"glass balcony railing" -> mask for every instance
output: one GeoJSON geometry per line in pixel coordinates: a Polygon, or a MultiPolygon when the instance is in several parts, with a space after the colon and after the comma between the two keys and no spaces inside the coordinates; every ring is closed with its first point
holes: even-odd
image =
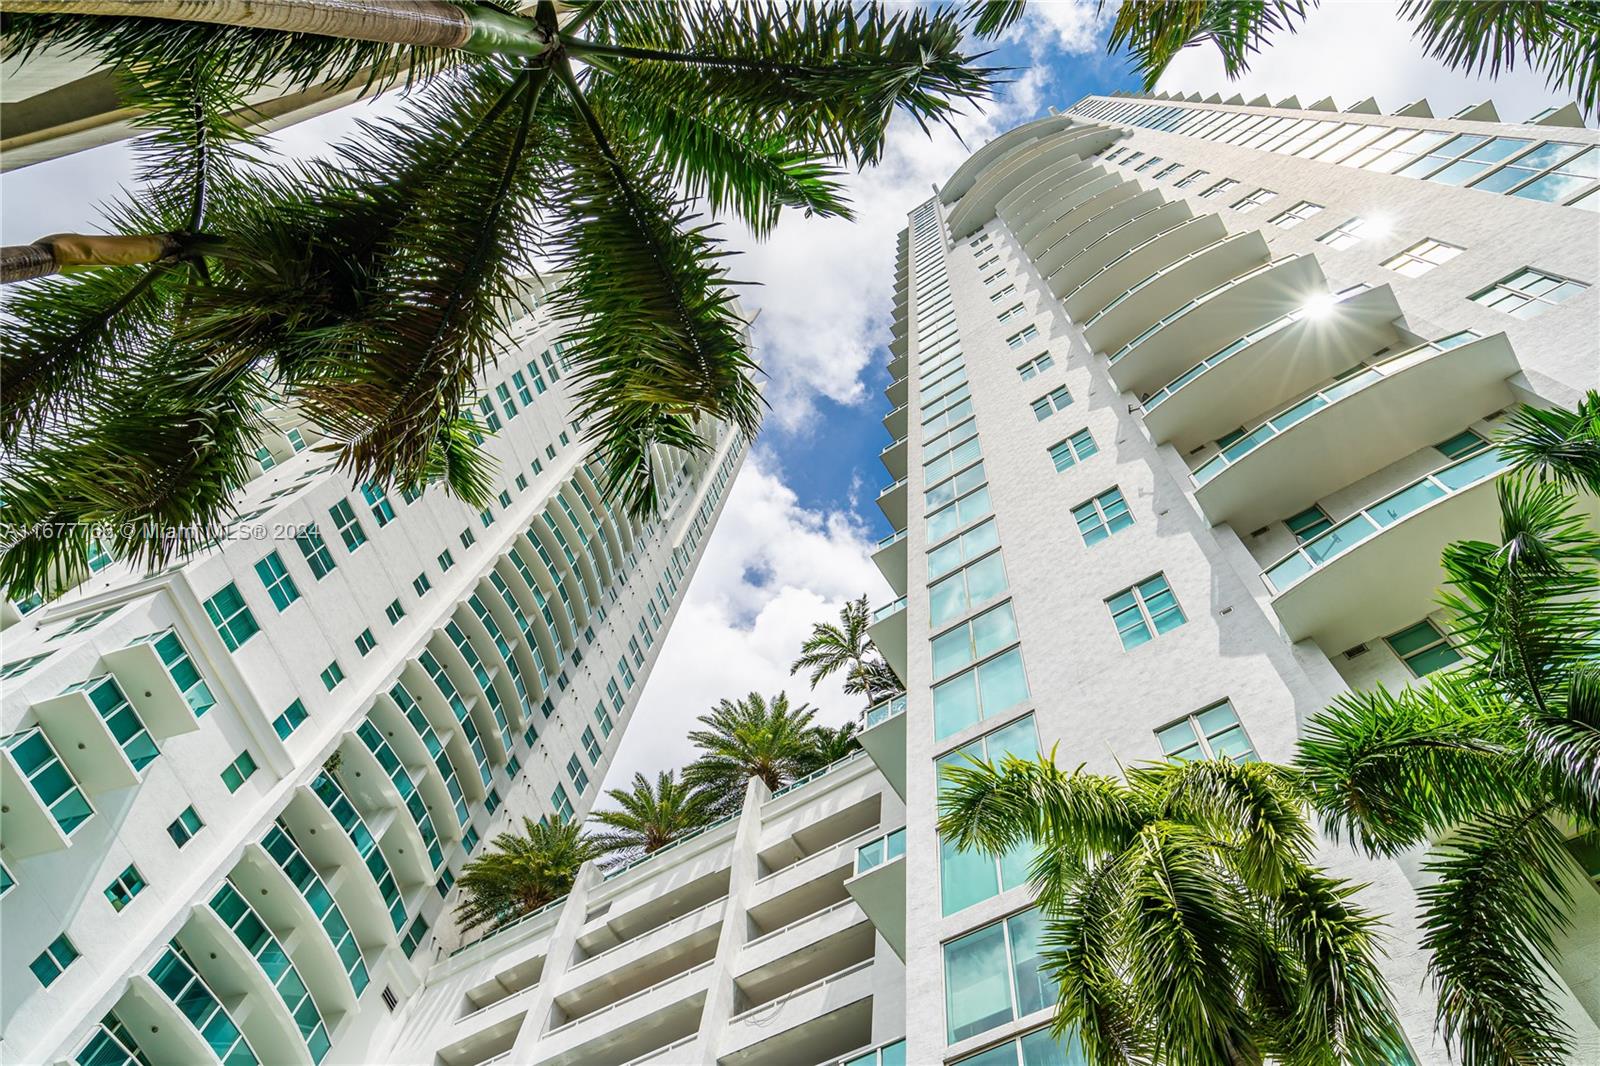
{"type": "Polygon", "coordinates": [[[1189,313],[1197,307],[1240,284],[1267,271],[1300,257],[1298,253],[1292,253],[1264,263],[1201,294],[1168,314],[1135,337],[1110,356],[1108,361],[1113,364],[1121,360],[1139,345],[1166,326],[1189,313]]]}
{"type": "Polygon", "coordinates": [[[1181,268],[1188,263],[1228,243],[1241,240],[1256,235],[1250,232],[1220,237],[1153,272],[1121,293],[1083,323],[1084,328],[1090,328],[1111,311],[1159,279],[1181,268]]]}
{"type": "Polygon", "coordinates": [[[875,867],[902,856],[905,851],[905,827],[901,828],[860,846],[856,851],[855,872],[857,876],[875,867]]]}
{"type": "MultiPolygon", "coordinates": [[[[1067,216],[1099,196],[1130,183],[1121,173],[1111,171],[1086,183],[1074,192],[1085,197],[1077,206],[1068,211],[1054,217],[1033,235],[1037,236],[1047,231],[1067,216]]],[[[1038,258],[1044,258],[1056,245],[1070,237],[1071,231],[1058,237],[1040,251],[1038,258]]],[[[1121,200],[1084,220],[1083,224],[1088,224],[1107,212],[1114,210],[1121,205],[1121,200]]]]}
{"type": "Polygon", "coordinates": [[[889,547],[905,538],[907,534],[907,529],[900,529],[880,539],[877,543],[877,549],[883,549],[889,547]]]}
{"type": "Polygon", "coordinates": [[[896,439],[889,444],[883,447],[880,451],[880,455],[886,454],[895,448],[907,445],[907,438],[903,436],[896,439]]]}
{"type": "Polygon", "coordinates": [[[898,489],[903,487],[907,484],[907,479],[903,477],[884,487],[879,494],[879,498],[886,496],[898,489]]]}
{"type": "Polygon", "coordinates": [[[902,596],[891,603],[880,607],[875,610],[872,617],[873,623],[880,622],[905,609],[906,605],[906,597],[902,596]]]}
{"type": "Polygon", "coordinates": [[[724,817],[683,835],[639,858],[625,864],[607,870],[604,875],[604,879],[609,880],[649,861],[659,855],[706,834],[722,826],[739,816],[735,813],[724,817]]]}
{"type": "MultiPolygon", "coordinates": [[[[1100,236],[1072,255],[1050,275],[1052,277],[1061,270],[1067,268],[1079,258],[1085,255],[1100,245],[1115,237],[1115,235],[1127,228],[1136,224],[1155,212],[1172,205],[1173,201],[1165,201],[1154,207],[1146,210],[1119,224],[1100,236]]],[[[1124,257],[1128,253],[1123,253],[1112,260],[1112,264],[1124,257]]],[[[1160,231],[1163,233],[1168,232],[1177,225],[1183,225],[1182,221],[1167,230],[1160,231]]],[[[1096,274],[1090,277],[1097,276],[1101,272],[1096,270],[1096,274]]],[[[1109,267],[1111,263],[1105,265],[1109,267]]]]}
{"type": "Polygon", "coordinates": [[[1418,480],[1336,524],[1331,529],[1299,546],[1287,556],[1264,571],[1263,578],[1274,593],[1282,593],[1316,570],[1360,543],[1435,501],[1454,495],[1496,476],[1511,465],[1511,460],[1492,448],[1449,465],[1418,480]]]}
{"type": "Polygon", "coordinates": [[[1356,372],[1299,400],[1247,432],[1190,474],[1196,486],[1203,486],[1228,467],[1320,409],[1407,369],[1441,352],[1476,339],[1477,333],[1464,331],[1442,340],[1417,346],[1360,369],[1356,372]]]}
{"type": "Polygon", "coordinates": [[[220,999],[200,976],[180,947],[173,941],[149,972],[149,978],[187,1020],[210,1048],[218,1061],[226,1066],[257,1066],[260,1060],[220,999]]]}
{"type": "Polygon", "coordinates": [[[865,727],[870,728],[899,715],[905,712],[907,705],[907,696],[904,692],[874,704],[868,708],[865,717],[865,727]]]}
{"type": "Polygon", "coordinates": [[[843,757],[805,776],[788,783],[773,791],[769,799],[775,799],[826,775],[835,769],[853,761],[865,754],[864,750],[858,749],[843,757]]]}
{"type": "Polygon", "coordinates": [[[286,951],[240,892],[229,881],[224,881],[209,901],[209,907],[220,921],[227,926],[258,965],[281,999],[294,1021],[314,1063],[320,1063],[332,1045],[323,1018],[308,989],[286,951]]]}
{"type": "MultiPolygon", "coordinates": [[[[1063,297],[1067,299],[1074,295],[1114,268],[1124,260],[1136,254],[1151,244],[1191,224],[1202,221],[1206,216],[1200,216],[1183,220],[1165,228],[1150,237],[1117,255],[1063,297]]],[[[1123,225],[1128,225],[1151,212],[1146,212],[1123,225]]],[[[1213,242],[1208,248],[1220,242],[1213,242]]]]}
{"type": "MultiPolygon", "coordinates": [[[[1223,347],[1145,398],[1141,405],[1147,414],[1170,398],[1183,387],[1240,351],[1298,322],[1307,316],[1309,310],[1303,307],[1281,316],[1223,347]]],[[[1371,287],[1364,283],[1358,283],[1335,294],[1332,299],[1337,304],[1366,291],[1371,287]]],[[[1444,344],[1443,340],[1434,343],[1444,344]]]]}
{"type": "Polygon", "coordinates": [[[334,777],[324,771],[312,780],[311,789],[323,803],[355,848],[364,865],[375,882],[397,932],[404,929],[406,922],[405,906],[395,878],[375,838],[354,805],[348,798],[334,777]]]}

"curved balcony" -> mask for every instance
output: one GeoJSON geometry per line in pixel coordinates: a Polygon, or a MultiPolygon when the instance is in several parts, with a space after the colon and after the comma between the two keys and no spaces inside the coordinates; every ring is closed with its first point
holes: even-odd
{"type": "Polygon", "coordinates": [[[470,820],[464,792],[445,740],[434,729],[419,705],[402,683],[396,682],[387,692],[377,695],[368,715],[378,726],[384,737],[399,754],[406,766],[413,768],[413,779],[418,781],[429,811],[436,816],[435,826],[450,840],[458,840],[470,820]],[[415,768],[421,768],[420,778],[415,772],[415,768]]]}
{"type": "MultiPolygon", "coordinates": [[[[1109,173],[1080,188],[1062,202],[1040,212],[1049,218],[1048,223],[1030,243],[1029,257],[1039,272],[1046,276],[1083,247],[1092,237],[1074,240],[1073,233],[1081,227],[1087,227],[1096,219],[1129,200],[1142,196],[1153,201],[1149,194],[1158,190],[1143,191],[1138,182],[1120,173],[1109,173]]],[[[1125,217],[1138,211],[1137,205],[1111,217],[1125,217]]]]}
{"type": "Polygon", "coordinates": [[[859,737],[862,746],[899,796],[905,799],[906,777],[906,758],[907,696],[904,692],[870,706],[866,711],[864,728],[859,737]]]}
{"type": "Polygon", "coordinates": [[[406,815],[390,818],[388,832],[398,838],[392,844],[397,874],[408,883],[433,883],[444,860],[443,846],[416,778],[371,721],[362,721],[355,733],[347,733],[339,749],[348,792],[362,812],[394,812],[403,809],[406,815]]]}
{"type": "Polygon", "coordinates": [[[1058,297],[1071,293],[1131,248],[1192,218],[1193,212],[1186,200],[1165,201],[1160,195],[1147,200],[1144,193],[1135,198],[1137,210],[1131,210],[1128,201],[1084,227],[1079,239],[1086,241],[1081,249],[1068,256],[1046,279],[1052,293],[1058,297]]]}
{"type": "Polygon", "coordinates": [[[1493,485],[1511,462],[1493,448],[1443,467],[1351,515],[1263,570],[1262,579],[1273,596],[1271,603],[1291,640],[1313,639],[1330,655],[1378,633],[1392,632],[1426,614],[1433,607],[1443,573],[1438,560],[1445,544],[1462,539],[1494,539],[1498,522],[1498,504],[1493,485]]]}
{"type": "Polygon", "coordinates": [[[1232,430],[1259,411],[1286,401],[1350,367],[1353,352],[1371,352],[1399,343],[1394,324],[1401,312],[1388,285],[1373,290],[1359,284],[1334,295],[1332,304],[1312,315],[1305,307],[1297,308],[1226,344],[1143,398],[1144,422],[1156,443],[1171,443],[1183,454],[1232,430]]]}
{"type": "Polygon", "coordinates": [[[201,1066],[254,1066],[263,1062],[219,996],[206,983],[188,957],[173,943],[168,945],[148,974],[134,974],[116,1008],[117,1016],[130,1031],[139,1033],[140,1050],[155,1062],[179,1062],[201,1066]]]}
{"type": "Polygon", "coordinates": [[[878,506],[892,527],[899,529],[905,527],[907,515],[907,479],[903,477],[883,488],[877,499],[878,506]]]}
{"type": "Polygon", "coordinates": [[[1082,121],[1066,115],[1050,115],[1017,127],[999,135],[973,152],[950,177],[939,192],[941,202],[947,205],[953,203],[967,192],[985,169],[1011,152],[1034,141],[1051,135],[1082,121]]]}
{"type": "Polygon", "coordinates": [[[1110,354],[1110,375],[1118,388],[1139,394],[1162,385],[1193,364],[1196,352],[1214,351],[1228,341],[1326,295],[1326,285],[1320,266],[1312,256],[1289,256],[1258,266],[1212,287],[1177,306],[1110,354]]]}
{"type": "Polygon", "coordinates": [[[1291,514],[1455,432],[1459,427],[1507,406],[1513,398],[1506,379],[1520,369],[1504,333],[1485,338],[1472,337],[1455,346],[1422,345],[1380,361],[1308,395],[1261,422],[1192,472],[1196,501],[1212,524],[1227,522],[1245,531],[1284,515],[1291,514]]]}
{"type": "Polygon", "coordinates": [[[907,559],[906,530],[903,528],[879,540],[872,559],[886,580],[897,595],[904,595],[907,581],[907,559]]]}
{"type": "Polygon", "coordinates": [[[1011,230],[1014,237],[1025,245],[1058,216],[1059,212],[1045,209],[1085,184],[1112,173],[1093,158],[1064,161],[1042,172],[997,204],[996,214],[1011,230]]]}
{"type": "Polygon", "coordinates": [[[1081,323],[1086,340],[1094,351],[1115,352],[1160,318],[1162,312],[1181,307],[1218,286],[1219,279],[1234,280],[1267,261],[1271,252],[1259,230],[1240,234],[1224,236],[1140,277],[1081,323]]]}
{"type": "Polygon", "coordinates": [[[354,1009],[369,980],[362,951],[326,885],[282,830],[275,827],[259,844],[249,844],[228,876],[283,946],[327,1018],[335,1020],[354,1009]]]}
{"type": "Polygon", "coordinates": [[[897,600],[874,611],[873,620],[868,630],[870,638],[883,655],[884,659],[902,680],[906,675],[907,635],[906,598],[902,596],[897,600]]]}
{"type": "Polygon", "coordinates": [[[957,240],[964,239],[993,216],[999,202],[1033,176],[1052,165],[1075,157],[1086,159],[1098,153],[1120,137],[1120,133],[1110,128],[1089,126],[1068,130],[1013,153],[985,172],[949,213],[946,222],[950,235],[957,240]]]}
{"type": "Polygon", "coordinates": [[[300,785],[282,815],[283,821],[290,828],[302,853],[325,873],[325,881],[362,945],[389,945],[405,927],[404,902],[386,860],[377,844],[377,837],[342,793],[325,789],[331,779],[324,773],[317,775],[317,784],[334,796],[334,807],[310,785],[300,785]]]}
{"type": "Polygon", "coordinates": [[[1128,246],[1063,298],[1063,305],[1072,321],[1087,321],[1143,279],[1223,241],[1227,232],[1219,217],[1213,214],[1183,220],[1128,246]]]}

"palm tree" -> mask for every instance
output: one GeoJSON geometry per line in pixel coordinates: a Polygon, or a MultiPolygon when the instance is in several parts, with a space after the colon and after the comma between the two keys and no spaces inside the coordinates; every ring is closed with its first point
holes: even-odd
{"type": "Polygon", "coordinates": [[[595,846],[617,865],[623,865],[650,854],[711,823],[715,817],[714,795],[702,789],[690,787],[677,779],[673,770],[659,772],[654,786],[642,773],[635,773],[630,790],[611,789],[606,794],[618,807],[614,810],[595,810],[590,817],[612,831],[596,833],[591,839],[595,846]]]}
{"type": "Polygon", "coordinates": [[[1216,759],[1133,768],[1122,778],[1059,769],[1048,755],[1031,761],[1008,755],[999,766],[974,761],[945,768],[938,831],[959,848],[1003,855],[1031,845],[1037,852],[1029,874],[1044,916],[1043,970],[1058,986],[1057,1038],[1074,1033],[1092,1064],[1260,1064],[1268,1056],[1287,1062],[1386,1064],[1388,1050],[1403,1045],[1380,964],[1377,921],[1350,901],[1358,886],[1329,876],[1311,863],[1314,844],[1305,796],[1293,772],[1267,763],[1216,759]]]}
{"type": "Polygon", "coordinates": [[[582,864],[601,853],[592,839],[586,837],[576,823],[564,820],[538,821],[523,817],[523,833],[502,832],[492,840],[491,848],[465,866],[458,880],[464,895],[453,914],[464,931],[488,924],[490,933],[568,894],[582,864]]]}
{"type": "Polygon", "coordinates": [[[735,809],[743,802],[747,780],[758,777],[772,791],[808,771],[815,756],[812,731],[814,711],[807,703],[791,708],[787,693],[780,692],[769,701],[754,691],[739,701],[724,699],[708,714],[697,719],[706,728],[689,732],[688,737],[700,750],[700,756],[684,770],[684,782],[714,795],[719,815],[735,809]]]}
{"type": "Polygon", "coordinates": [[[604,463],[606,489],[641,516],[654,512],[663,449],[704,452],[711,419],[753,435],[762,407],[720,242],[695,213],[697,203],[768,233],[783,208],[847,217],[840,168],[876,162],[897,109],[926,127],[989,95],[996,74],[964,51],[962,16],[949,11],[887,11],[842,0],[793,4],[551,3],[379,0],[16,0],[4,11],[4,58],[84,53],[114,72],[141,125],[142,190],[113,214],[120,236],[58,235],[3,254],[9,278],[73,269],[35,282],[9,300],[0,442],[12,457],[0,478],[1,522],[19,533],[0,556],[0,582],[15,596],[61,589],[83,571],[95,525],[112,555],[152,567],[206,542],[227,514],[275,403],[291,404],[328,436],[342,469],[357,479],[410,488],[437,481],[471,504],[494,495],[471,408],[479,372],[496,357],[524,276],[539,268],[563,279],[552,302],[579,381],[576,416],[604,463]],[[383,83],[407,76],[410,96],[399,118],[368,122],[328,160],[274,165],[245,103],[260,86],[383,83]]]}
{"type": "Polygon", "coordinates": [[[840,760],[861,748],[859,737],[860,729],[856,722],[847,722],[837,728],[819,724],[810,730],[811,751],[806,768],[798,776],[803,776],[840,760]]]}
{"type": "Polygon", "coordinates": [[[1402,689],[1345,694],[1308,724],[1297,757],[1328,829],[1372,855],[1393,855],[1423,846],[1432,848],[1425,865],[1435,880],[1421,891],[1420,922],[1438,997],[1438,1024],[1465,1062],[1564,1063],[1572,1060],[1571,1031],[1547,993],[1545,980],[1556,937],[1572,924],[1574,900],[1566,886],[1584,877],[1565,840],[1600,833],[1600,547],[1600,537],[1580,502],[1563,491],[1591,485],[1600,441],[1593,394],[1577,412],[1522,410],[1499,447],[1524,465],[1499,484],[1500,542],[1465,541],[1449,545],[1442,556],[1451,639],[1466,661],[1458,668],[1402,689]]]}
{"type": "MultiPolygon", "coordinates": [[[[1399,16],[1411,23],[1425,53],[1454,70],[1498,75],[1502,67],[1511,71],[1519,60],[1545,73],[1548,86],[1572,92],[1584,113],[1593,113],[1600,98],[1600,10],[1585,0],[1548,0],[1538,3],[1486,3],[1469,0],[1406,0],[1399,16]]],[[[1143,78],[1145,90],[1152,90],[1172,60],[1186,48],[1207,44],[1217,47],[1228,79],[1236,79],[1247,72],[1251,58],[1278,32],[1293,33],[1317,0],[1120,0],[1107,43],[1108,54],[1125,48],[1143,78]]],[[[967,7],[979,36],[997,36],[1024,14],[1026,0],[976,0],[967,7]]],[[[1102,11],[1107,0],[1097,0],[1102,11]]]]}
{"type": "Polygon", "coordinates": [[[803,669],[810,670],[809,683],[813,689],[822,679],[844,671],[843,689],[848,694],[866,696],[870,703],[899,691],[902,685],[882,658],[868,634],[872,616],[864,595],[857,600],[847,601],[840,610],[838,623],[815,623],[811,634],[802,645],[801,656],[791,665],[791,676],[803,669]]]}

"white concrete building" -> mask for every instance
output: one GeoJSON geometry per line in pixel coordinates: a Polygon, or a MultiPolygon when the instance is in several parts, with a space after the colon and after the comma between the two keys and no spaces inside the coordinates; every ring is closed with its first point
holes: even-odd
{"type": "Polygon", "coordinates": [[[387,1020],[421,989],[456,873],[483,841],[527,816],[581,817],[590,808],[745,451],[736,434],[708,427],[709,453],[661,456],[668,477],[661,516],[642,524],[605,501],[576,423],[560,339],[533,286],[502,358],[485,374],[478,409],[497,468],[498,499],[480,513],[437,490],[407,495],[349,481],[292,411],[273,412],[280,432],[263,446],[235,522],[217,543],[152,575],[104,559],[79,587],[47,605],[6,603],[0,821],[0,1058],[7,1062],[301,1063],[362,1061],[387,1020]]]}
{"type": "MultiPolygon", "coordinates": [[[[885,463],[893,480],[877,500],[894,529],[875,557],[900,599],[878,611],[872,634],[907,685],[906,706],[864,736],[907,804],[907,1061],[987,1066],[1063,1062],[1044,1034],[1054,996],[1037,974],[1035,929],[1022,864],[944,850],[936,834],[936,766],[952,753],[1057,751],[1058,764],[1115,773],[1120,765],[1197,752],[1288,760],[1304,720],[1346,689],[1403,684],[1459,659],[1433,622],[1440,550],[1449,540],[1496,535],[1494,480],[1506,464],[1486,442],[1511,404],[1571,403],[1600,380],[1600,138],[1565,109],[1514,125],[1498,121],[1490,104],[1436,120],[1423,102],[1385,116],[1368,100],[1341,114],[1328,102],[1091,97],[985,144],[911,217],[899,243],[885,463]]],[[[1414,1062],[1443,1063],[1414,920],[1421,861],[1369,862],[1329,850],[1337,872],[1371,883],[1366,902],[1392,917],[1389,969],[1414,1062]]],[[[1589,1062],[1600,1056],[1600,893],[1581,883],[1570,949],[1553,961],[1557,997],[1589,1062]]]]}

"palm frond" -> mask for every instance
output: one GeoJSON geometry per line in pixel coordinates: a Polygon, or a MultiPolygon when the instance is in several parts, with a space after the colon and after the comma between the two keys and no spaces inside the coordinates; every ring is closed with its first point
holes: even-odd
{"type": "Polygon", "coordinates": [[[1305,798],[1296,775],[1284,768],[1265,762],[1237,763],[1225,758],[1169,763],[1137,768],[1129,772],[1130,784],[1162,797],[1161,816],[1204,828],[1217,840],[1225,841],[1237,875],[1255,890],[1269,895],[1280,891],[1310,860],[1313,847],[1312,833],[1304,815],[1305,798]]]}
{"type": "Polygon", "coordinates": [[[1571,1029],[1543,991],[1551,975],[1544,957],[1553,952],[1555,936],[1568,927],[1571,899],[1566,883],[1575,866],[1544,806],[1489,812],[1461,829],[1425,867],[1437,880],[1420,888],[1423,947],[1431,953],[1429,969],[1436,983],[1438,1025],[1464,1066],[1516,1063],[1556,1066],[1571,1061],[1571,1029]]]}
{"type": "MultiPolygon", "coordinates": [[[[1248,71],[1251,59],[1273,33],[1294,31],[1296,21],[1302,21],[1316,0],[1122,0],[1106,44],[1108,53],[1125,48],[1142,78],[1145,90],[1152,90],[1172,60],[1185,48],[1209,44],[1217,48],[1226,76],[1234,81],[1248,71]]],[[[1106,0],[1099,0],[1099,6],[1103,11],[1106,0]]]]}
{"type": "Polygon", "coordinates": [[[1508,417],[1505,431],[1496,438],[1496,449],[1512,460],[1517,468],[1543,482],[1550,481],[1571,492],[1586,489],[1590,494],[1600,495],[1600,392],[1591,390],[1574,410],[1521,406],[1508,417]]]}
{"type": "Polygon", "coordinates": [[[1600,98],[1600,13],[1592,3],[1562,0],[1540,3],[1497,3],[1484,0],[1407,0],[1400,9],[1401,17],[1416,23],[1415,36],[1421,39],[1425,52],[1455,70],[1498,77],[1501,70],[1512,71],[1519,60],[1545,74],[1548,87],[1573,93],[1581,110],[1592,115],[1600,98]]]}
{"type": "Polygon", "coordinates": [[[965,10],[966,17],[973,20],[973,31],[978,37],[989,38],[998,37],[1026,13],[1026,0],[969,0],[965,10]]]}
{"type": "Polygon", "coordinates": [[[1049,757],[1027,760],[1008,757],[997,766],[968,757],[966,765],[958,763],[941,767],[939,835],[964,850],[978,849],[999,855],[1031,841],[1061,853],[1065,859],[1085,863],[1096,856],[1122,849],[1145,822],[1149,814],[1122,783],[1108,776],[1085,773],[1081,768],[1069,773],[1061,771],[1049,757]]]}
{"type": "Polygon", "coordinates": [[[1545,772],[1552,793],[1557,796],[1568,814],[1591,825],[1600,825],[1600,667],[1588,665],[1575,668],[1568,678],[1567,688],[1559,705],[1548,712],[1530,714],[1526,721],[1528,753],[1533,762],[1545,772]]]}
{"type": "Polygon", "coordinates": [[[1121,908],[1127,886],[1126,866],[1115,857],[1096,864],[1061,882],[1066,886],[1058,905],[1048,909],[1045,930],[1040,942],[1041,968],[1057,986],[1057,1012],[1052,1029],[1058,1040],[1071,1036],[1079,1042],[1086,1061],[1103,1066],[1129,1066],[1147,1061],[1147,1037],[1132,1007],[1135,999],[1124,978],[1124,944],[1127,934],[1121,908]]]}
{"type": "Polygon", "coordinates": [[[458,879],[463,894],[453,914],[461,928],[469,930],[487,925],[490,933],[567,894],[584,862],[596,857],[599,852],[576,823],[564,820],[538,821],[524,816],[522,832],[505,831],[496,836],[485,851],[465,865],[458,879]]]}
{"type": "Polygon", "coordinates": [[[569,172],[566,193],[551,210],[560,220],[550,248],[565,278],[552,301],[557,315],[566,321],[568,354],[580,379],[574,414],[605,459],[605,489],[639,516],[653,514],[658,504],[657,448],[667,446],[695,454],[708,447],[696,428],[703,419],[719,419],[752,439],[759,425],[762,402],[753,376],[756,372],[721,264],[724,254],[704,226],[694,226],[689,205],[673,191],[668,175],[638,145],[616,140],[603,115],[590,109],[573,79],[568,84],[576,109],[565,154],[569,172]]]}

